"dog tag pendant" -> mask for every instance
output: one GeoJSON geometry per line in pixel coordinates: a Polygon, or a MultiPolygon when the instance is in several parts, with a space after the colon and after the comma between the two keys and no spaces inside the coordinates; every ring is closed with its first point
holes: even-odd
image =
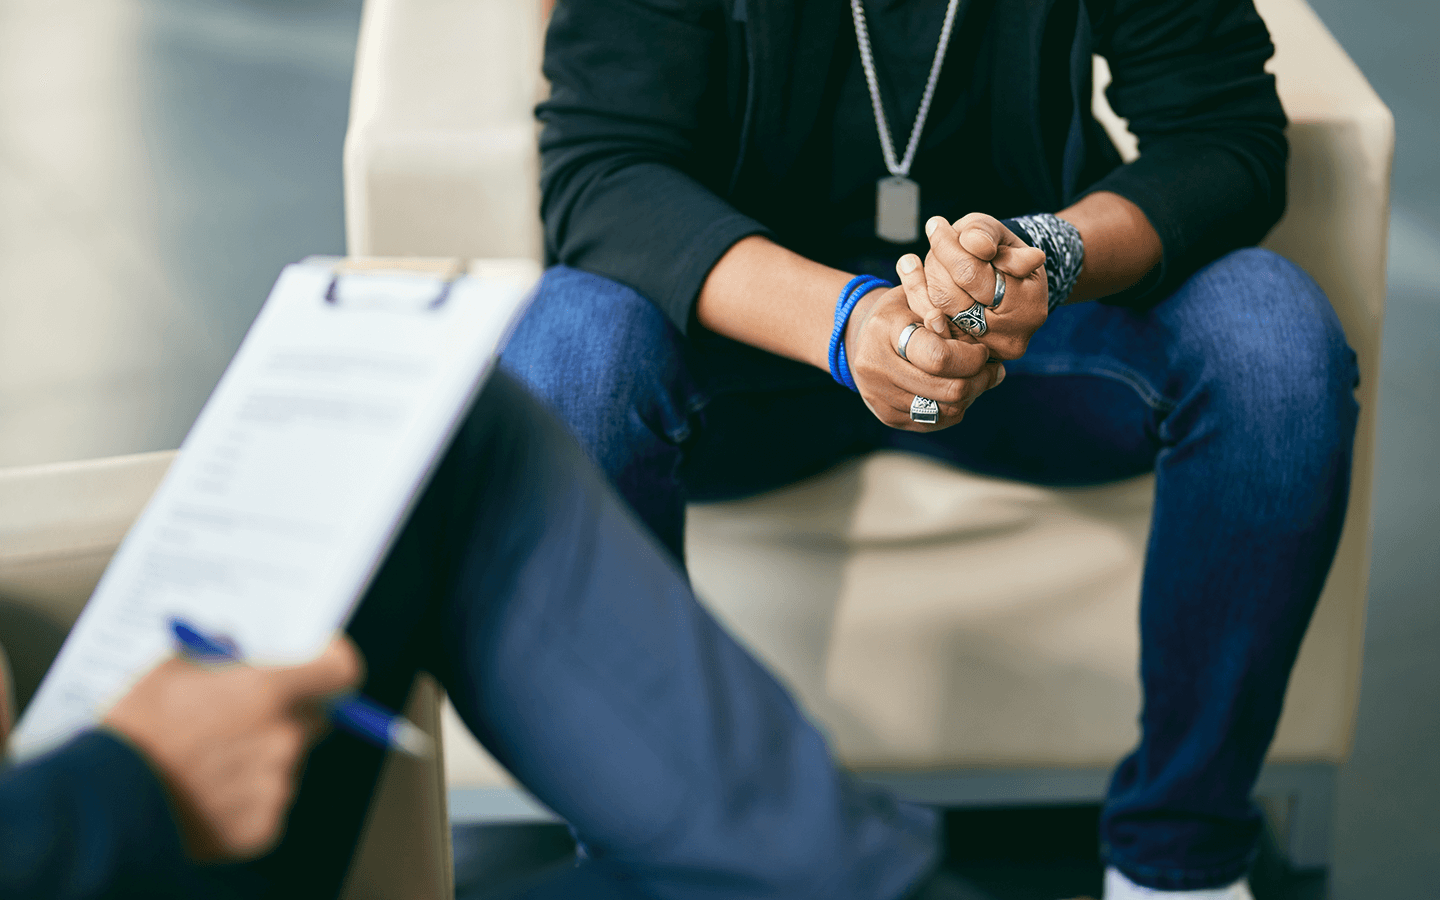
{"type": "Polygon", "coordinates": [[[893,243],[904,244],[915,242],[919,237],[919,185],[907,177],[899,175],[893,175],[880,179],[877,183],[876,212],[876,234],[880,238],[893,243]]]}

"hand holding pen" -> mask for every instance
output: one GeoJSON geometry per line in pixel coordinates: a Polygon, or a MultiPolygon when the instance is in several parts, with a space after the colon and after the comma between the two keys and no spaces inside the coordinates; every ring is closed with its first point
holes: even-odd
{"type": "MultiPolygon", "coordinates": [[[[329,719],[336,727],[375,745],[419,758],[426,758],[433,754],[433,741],[423,730],[394,712],[366,697],[351,694],[332,699],[325,710],[329,719]]],[[[206,634],[184,620],[171,618],[170,628],[182,655],[199,664],[218,664],[241,661],[241,655],[233,642],[206,634]]]]}
{"type": "Polygon", "coordinates": [[[309,749],[325,730],[323,707],[335,694],[354,689],[361,681],[362,663],[354,647],[343,637],[335,639],[318,658],[302,665],[281,667],[203,666],[176,657],[161,663],[139,680],[106,714],[102,725],[134,748],[164,785],[190,855],[202,861],[246,858],[262,854],[278,840],[309,749]]]}

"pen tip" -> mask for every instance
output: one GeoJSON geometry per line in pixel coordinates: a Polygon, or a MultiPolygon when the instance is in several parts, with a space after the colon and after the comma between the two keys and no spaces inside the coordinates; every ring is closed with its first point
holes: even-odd
{"type": "Polygon", "coordinates": [[[420,758],[428,758],[434,755],[434,741],[430,736],[414,724],[407,722],[396,723],[391,733],[391,738],[394,746],[409,755],[420,758]]]}

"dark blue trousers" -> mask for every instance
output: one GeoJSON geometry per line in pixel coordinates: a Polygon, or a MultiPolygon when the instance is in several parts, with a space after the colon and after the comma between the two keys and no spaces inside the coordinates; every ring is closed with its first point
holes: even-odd
{"type": "MultiPolygon", "coordinates": [[[[1249,797],[1278,718],[1290,670],[1332,559],[1345,511],[1356,416],[1354,356],[1324,295],[1302,271],[1273,253],[1252,249],[1231,254],[1205,268],[1155,309],[1138,312],[1091,302],[1058,309],[1037,333],[1025,358],[1008,364],[1006,382],[977,401],[959,426],[929,436],[889,430],[825,373],[719,337],[696,326],[684,337],[644,298],[612,280],[562,267],[552,268],[503,359],[505,367],[558,412],[593,460],[675,560],[682,558],[685,505],[690,500],[735,497],[786,483],[882,446],[925,453],[977,471],[1053,484],[1094,483],[1155,471],[1157,487],[1141,600],[1142,742],[1116,769],[1101,823],[1106,858],[1138,884],[1179,890],[1224,884],[1244,875],[1257,845],[1261,819],[1249,797]]],[[[802,834],[826,834],[837,825],[833,809],[791,807],[802,834]]],[[[684,723],[694,703],[715,703],[717,696],[692,693],[652,713],[684,723]]],[[[683,818],[709,823],[720,811],[690,806],[683,818]]],[[[913,834],[909,819],[889,827],[897,847],[913,834]]],[[[739,710],[758,699],[732,694],[721,702],[739,710]]],[[[731,764],[718,756],[706,762],[721,773],[731,764]]],[[[740,681],[707,685],[735,691],[740,681]]],[[[651,764],[637,748],[634,766],[651,764]]]]}
{"type": "MultiPolygon", "coordinates": [[[[697,604],[682,572],[592,467],[560,422],[501,372],[487,385],[419,502],[348,629],[367,660],[367,694],[400,707],[419,669],[437,674],[470,729],[539,799],[570,822],[588,851],[585,866],[535,896],[683,898],[865,899],[899,897],[935,863],[934,813],[859,785],[835,768],[824,740],[778,683],[697,604]]],[[[217,886],[244,896],[324,897],[336,894],[381,764],[381,753],[341,733],[327,738],[311,757],[284,844],[258,863],[211,872],[217,886]]]]}

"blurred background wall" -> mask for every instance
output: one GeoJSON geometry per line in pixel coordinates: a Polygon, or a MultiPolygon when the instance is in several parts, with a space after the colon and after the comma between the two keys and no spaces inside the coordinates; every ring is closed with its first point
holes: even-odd
{"type": "MultiPolygon", "coordinates": [[[[360,0],[0,0],[0,467],[175,447],[183,436],[282,266],[307,254],[343,252],[340,161],[360,0]]],[[[1435,897],[1440,876],[1440,513],[1440,203],[1440,105],[1433,87],[1440,73],[1440,7],[1422,0],[1309,0],[1395,112],[1398,135],[1381,400],[1374,557],[1365,674],[1355,755],[1342,774],[1332,895],[1341,900],[1435,897]]]]}
{"type": "Polygon", "coordinates": [[[360,0],[0,0],[0,467],[177,446],[260,305],[281,266],[305,254],[343,252],[340,161],[360,0]]]}

